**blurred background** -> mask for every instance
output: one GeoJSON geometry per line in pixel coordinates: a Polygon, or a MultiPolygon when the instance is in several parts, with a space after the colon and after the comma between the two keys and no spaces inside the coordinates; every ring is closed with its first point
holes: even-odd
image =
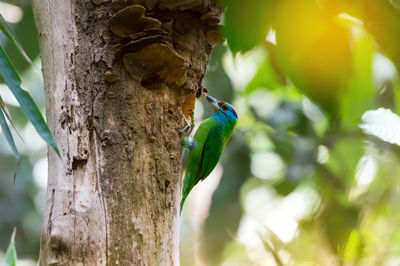
{"type": "MultiPolygon", "coordinates": [[[[17,226],[16,242],[19,258],[18,265],[35,265],[39,254],[39,245],[41,214],[44,206],[47,181],[47,147],[45,143],[36,133],[6,85],[0,79],[0,94],[6,106],[21,137],[15,134],[13,135],[21,157],[19,165],[0,128],[0,265],[5,261],[3,257],[9,243],[13,227],[17,226]],[[17,170],[16,182],[14,186],[13,177],[17,170]]],[[[0,13],[9,25],[29,56],[34,62],[35,67],[31,66],[14,46],[10,44],[5,36],[0,31],[0,44],[4,49],[17,69],[22,78],[22,87],[29,91],[44,115],[45,107],[42,76],[40,71],[39,44],[37,39],[32,10],[29,0],[11,0],[9,1],[0,1],[0,13]]]]}
{"type": "MultiPolygon", "coordinates": [[[[205,82],[210,94],[218,99],[232,103],[239,115],[238,127],[227,146],[218,166],[208,178],[195,187],[188,198],[181,219],[181,265],[380,265],[389,266],[400,265],[400,148],[400,123],[393,113],[390,120],[383,112],[375,113],[374,119],[366,119],[365,112],[383,107],[394,113],[400,113],[400,0],[223,0],[227,7],[223,20],[226,42],[213,50],[205,82]]],[[[14,225],[18,227],[16,242],[18,255],[28,264],[36,262],[39,252],[39,234],[47,177],[46,146],[27,121],[5,85],[0,83],[0,93],[24,141],[16,137],[17,145],[22,156],[14,186],[13,177],[17,163],[4,137],[0,135],[0,253],[4,254],[14,225]]],[[[17,37],[36,66],[40,69],[39,51],[30,4],[27,0],[0,1],[0,13],[9,23],[17,37]]],[[[23,87],[29,91],[44,113],[44,94],[41,73],[23,60],[18,51],[9,45],[1,34],[0,43],[6,50],[22,77],[23,87]]],[[[203,99],[196,102],[195,119],[197,125],[212,114],[212,109],[203,99]]]]}

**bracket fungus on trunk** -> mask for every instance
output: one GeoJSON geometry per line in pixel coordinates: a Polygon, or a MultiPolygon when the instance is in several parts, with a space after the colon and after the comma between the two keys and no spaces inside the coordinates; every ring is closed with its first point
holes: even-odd
{"type": "Polygon", "coordinates": [[[121,38],[119,44],[115,46],[118,50],[117,55],[122,58],[125,69],[131,76],[131,77],[140,81],[142,85],[163,82],[169,85],[183,86],[185,82],[188,65],[185,59],[177,53],[173,47],[171,38],[168,30],[161,28],[162,24],[160,20],[152,17],[146,16],[146,8],[141,5],[144,1],[122,0],[113,1],[113,7],[116,9],[122,8],[115,13],[109,20],[111,30],[113,34],[121,38]]]}
{"type": "MultiPolygon", "coordinates": [[[[122,60],[123,66],[132,78],[140,82],[143,87],[149,89],[159,88],[162,83],[171,88],[179,89],[182,100],[181,105],[183,113],[189,121],[193,113],[195,98],[199,98],[203,93],[202,83],[204,76],[203,72],[212,48],[223,41],[219,24],[221,13],[214,0],[112,0],[112,6],[113,10],[109,22],[111,31],[117,38],[118,43],[113,47],[117,50],[116,55],[117,60],[122,60]]],[[[110,83],[119,78],[109,74],[105,79],[110,83]]]]}
{"type": "Polygon", "coordinates": [[[113,0],[112,3],[112,8],[115,10],[119,10],[132,5],[138,5],[145,6],[145,1],[143,0],[113,0]]]}
{"type": "Polygon", "coordinates": [[[206,37],[208,44],[212,47],[214,47],[218,45],[223,43],[225,39],[224,38],[222,35],[222,26],[218,25],[217,25],[213,27],[208,31],[206,33],[206,37]]]}
{"type": "Polygon", "coordinates": [[[146,17],[145,14],[146,9],[143,6],[135,4],[137,5],[132,5],[125,8],[119,11],[114,15],[110,19],[110,26],[111,30],[116,36],[121,37],[125,37],[144,30],[143,29],[161,27],[161,22],[154,18],[146,17]]]}
{"type": "Polygon", "coordinates": [[[142,32],[132,35],[127,39],[126,39],[125,43],[120,45],[119,52],[121,55],[132,52],[137,52],[150,45],[156,43],[164,44],[172,47],[172,40],[168,35],[167,31],[161,28],[154,28],[150,29],[146,29],[142,32]]]}
{"type": "Polygon", "coordinates": [[[151,10],[156,7],[162,9],[177,10],[182,11],[190,9],[195,10],[201,11],[202,10],[206,10],[210,5],[210,0],[145,0],[145,4],[148,9],[151,10]]]}
{"type": "Polygon", "coordinates": [[[207,12],[200,17],[200,21],[203,23],[205,23],[211,26],[218,25],[220,22],[220,18],[216,13],[212,12],[207,12]]]}
{"type": "Polygon", "coordinates": [[[115,72],[107,71],[104,76],[104,80],[109,83],[112,83],[118,81],[120,79],[120,75],[119,74],[115,72]]]}
{"type": "Polygon", "coordinates": [[[154,43],[135,53],[128,53],[123,56],[123,62],[126,69],[131,76],[137,78],[141,78],[145,82],[149,79],[161,80],[168,84],[174,84],[178,86],[184,85],[186,78],[186,73],[188,65],[183,57],[178,55],[173,49],[164,44],[154,43]]]}

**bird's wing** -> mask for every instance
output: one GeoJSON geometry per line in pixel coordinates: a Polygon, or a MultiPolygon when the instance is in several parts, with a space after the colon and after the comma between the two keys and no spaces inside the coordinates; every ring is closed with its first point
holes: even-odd
{"type": "Polygon", "coordinates": [[[185,201],[191,190],[199,181],[207,177],[216,165],[222,152],[223,146],[223,142],[222,129],[219,123],[213,119],[207,119],[198,128],[194,136],[194,140],[195,144],[193,148],[189,153],[185,176],[183,182],[181,205],[181,211],[185,201]]]}
{"type": "Polygon", "coordinates": [[[222,127],[218,125],[211,128],[208,134],[203,146],[201,155],[199,168],[198,173],[196,177],[196,182],[203,180],[210,174],[217,164],[222,152],[223,148],[224,148],[222,132],[222,127]]]}

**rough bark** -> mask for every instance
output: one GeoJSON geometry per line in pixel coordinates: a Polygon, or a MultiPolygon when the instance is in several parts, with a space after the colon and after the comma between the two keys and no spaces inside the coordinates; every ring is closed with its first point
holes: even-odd
{"type": "Polygon", "coordinates": [[[61,160],[51,150],[48,155],[49,167],[47,197],[42,223],[40,260],[42,265],[179,265],[178,243],[179,237],[179,209],[181,166],[180,158],[182,137],[177,130],[185,125],[182,112],[188,117],[193,107],[194,95],[201,90],[202,80],[211,50],[217,39],[210,31],[215,31],[219,21],[220,11],[212,1],[202,0],[143,0],[93,1],[75,0],[32,0],[40,42],[47,109],[47,120],[61,152],[61,160]],[[123,9],[135,5],[124,13],[114,16],[123,9]]]}

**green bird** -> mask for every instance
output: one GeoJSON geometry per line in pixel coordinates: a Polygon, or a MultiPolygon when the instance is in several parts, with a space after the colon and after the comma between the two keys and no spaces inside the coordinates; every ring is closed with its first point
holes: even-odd
{"type": "Polygon", "coordinates": [[[183,184],[182,193],[182,197],[180,207],[180,211],[182,211],[185,200],[192,189],[200,180],[203,180],[210,174],[217,164],[225,146],[233,133],[237,124],[238,116],[233,106],[225,102],[219,101],[208,95],[206,97],[209,103],[213,105],[216,110],[212,116],[201,123],[192,140],[188,141],[184,141],[183,146],[189,150],[187,161],[186,171],[183,184]]]}

